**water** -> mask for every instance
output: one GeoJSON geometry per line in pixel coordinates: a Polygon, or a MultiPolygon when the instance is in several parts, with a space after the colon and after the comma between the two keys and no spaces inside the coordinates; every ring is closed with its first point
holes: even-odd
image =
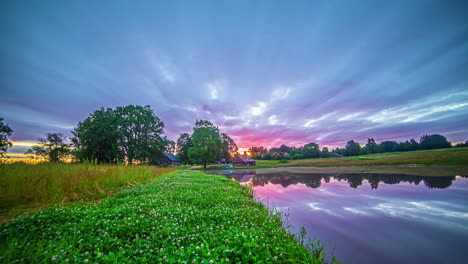
{"type": "Polygon", "coordinates": [[[313,169],[274,169],[224,172],[227,177],[254,186],[256,196],[263,202],[288,214],[287,220],[292,232],[297,233],[302,226],[306,228],[309,238],[321,240],[326,248],[328,255],[333,254],[343,263],[468,263],[468,178],[457,176],[413,176],[401,174],[353,173],[318,173],[313,169]]]}

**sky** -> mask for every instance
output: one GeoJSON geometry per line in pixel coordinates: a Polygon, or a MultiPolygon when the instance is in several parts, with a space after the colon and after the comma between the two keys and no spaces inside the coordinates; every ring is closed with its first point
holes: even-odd
{"type": "Polygon", "coordinates": [[[298,146],[311,142],[330,147],[344,146],[348,140],[354,139],[362,144],[371,136],[377,141],[419,139],[422,135],[438,133],[455,142],[468,141],[468,1],[398,1],[363,0],[357,1],[138,1],[125,0],[99,1],[42,1],[0,0],[0,116],[14,131],[10,138],[16,146],[9,152],[23,152],[40,137],[56,131],[71,137],[71,130],[94,111],[102,107],[116,107],[130,104],[150,106],[165,125],[165,136],[176,141],[180,133],[191,133],[196,119],[209,120],[234,139],[241,149],[256,146],[274,147],[283,144],[298,146]]]}

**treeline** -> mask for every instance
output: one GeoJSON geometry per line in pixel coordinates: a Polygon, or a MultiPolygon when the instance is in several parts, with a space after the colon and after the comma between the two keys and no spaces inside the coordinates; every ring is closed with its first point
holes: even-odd
{"type": "MultiPolygon", "coordinates": [[[[177,144],[164,136],[164,124],[148,105],[144,106],[127,105],[123,107],[109,108],[96,110],[84,120],[79,122],[72,132],[73,136],[69,138],[60,133],[47,133],[45,138],[39,138],[34,146],[25,153],[31,157],[40,156],[51,162],[87,162],[111,164],[126,163],[153,164],[157,165],[164,152],[177,153],[183,163],[194,163],[203,164],[206,168],[206,164],[223,158],[229,160],[232,154],[237,152],[238,148],[233,140],[225,133],[220,133],[219,129],[207,120],[197,120],[192,135],[185,133],[180,135],[177,144]]],[[[9,126],[3,123],[4,119],[0,118],[0,156],[4,156],[8,148],[12,146],[12,142],[7,139],[14,132],[9,126]]]]}
{"type": "MultiPolygon", "coordinates": [[[[261,146],[257,147],[254,146],[249,149],[249,151],[254,159],[272,160],[293,159],[324,158],[346,156],[353,156],[377,153],[382,153],[402,151],[424,150],[433,149],[448,148],[452,147],[452,143],[448,141],[446,137],[438,134],[431,135],[423,135],[418,142],[414,139],[408,140],[404,142],[388,141],[382,141],[381,143],[377,143],[373,138],[368,138],[366,145],[362,146],[357,142],[353,140],[348,141],[346,145],[342,148],[338,148],[330,150],[326,147],[320,149],[320,146],[316,143],[310,143],[300,147],[292,147],[285,145],[281,145],[280,147],[268,149],[261,146]]],[[[464,143],[459,143],[453,147],[463,147],[468,146],[468,140],[464,143]]]]}

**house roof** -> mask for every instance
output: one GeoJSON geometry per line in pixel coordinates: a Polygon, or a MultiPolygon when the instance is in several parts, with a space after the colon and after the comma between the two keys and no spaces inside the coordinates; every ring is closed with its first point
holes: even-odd
{"type": "Polygon", "coordinates": [[[172,161],[180,162],[180,159],[174,155],[170,153],[166,152],[163,152],[163,153],[166,157],[172,161]]]}
{"type": "Polygon", "coordinates": [[[243,161],[244,162],[249,162],[256,161],[247,155],[238,155],[235,157],[237,157],[243,161]]]}

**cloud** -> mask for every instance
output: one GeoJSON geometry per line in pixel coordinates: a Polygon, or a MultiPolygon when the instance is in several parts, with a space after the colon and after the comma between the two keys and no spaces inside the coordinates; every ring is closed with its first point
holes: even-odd
{"type": "Polygon", "coordinates": [[[383,123],[387,124],[391,123],[412,122],[428,122],[443,119],[453,115],[464,115],[468,109],[468,103],[465,102],[468,100],[468,92],[463,91],[441,96],[430,96],[419,100],[415,102],[405,104],[400,106],[382,110],[365,118],[365,119],[375,123],[383,123]]]}
{"type": "Polygon", "coordinates": [[[262,115],[265,111],[267,107],[267,103],[265,102],[258,102],[255,106],[251,106],[250,109],[250,114],[254,116],[258,116],[262,115]]]}
{"type": "Polygon", "coordinates": [[[278,88],[273,91],[271,99],[273,101],[284,99],[288,97],[291,91],[291,88],[289,87],[280,87],[282,88],[278,88]]]}
{"type": "Polygon", "coordinates": [[[379,140],[403,140],[431,133],[449,134],[452,141],[465,141],[468,128],[468,45],[466,15],[457,3],[438,3],[424,7],[427,12],[417,12],[422,6],[420,2],[387,5],[385,9],[373,9],[365,2],[353,6],[355,13],[348,12],[351,4],[324,3],[323,9],[313,8],[314,3],[306,2],[293,6],[285,2],[276,3],[269,9],[236,1],[237,8],[229,8],[216,4],[194,8],[190,3],[181,10],[179,6],[171,4],[156,7],[151,4],[115,7],[110,11],[100,1],[90,4],[76,3],[72,15],[66,2],[31,6],[19,1],[2,9],[4,27],[0,49],[0,115],[11,121],[16,139],[33,141],[45,132],[67,131],[99,107],[113,107],[130,104],[150,105],[164,122],[167,135],[175,139],[182,132],[191,132],[195,119],[208,119],[236,138],[238,145],[245,146],[257,145],[272,146],[283,144],[300,146],[314,141],[323,146],[342,146],[349,140],[365,141],[369,136],[379,140]],[[291,19],[281,20],[273,10],[279,10],[291,19]],[[206,18],[208,13],[218,23],[210,23],[206,18]],[[240,14],[234,13],[239,8],[251,10],[240,14]],[[441,15],[433,19],[434,12],[441,15]]]}
{"type": "Polygon", "coordinates": [[[332,112],[333,113],[327,113],[318,118],[314,119],[308,119],[304,125],[304,127],[312,127],[317,126],[319,122],[327,119],[332,117],[332,116],[336,114],[332,112]]]}
{"type": "Polygon", "coordinates": [[[228,89],[226,80],[222,79],[217,79],[213,81],[206,84],[205,86],[208,90],[210,97],[212,100],[216,100],[219,99],[220,95],[220,93],[227,91],[228,89]]]}
{"type": "Polygon", "coordinates": [[[174,72],[170,70],[170,66],[166,64],[157,64],[157,67],[159,71],[160,76],[168,83],[172,84],[173,83],[176,81],[176,77],[174,72]]]}

